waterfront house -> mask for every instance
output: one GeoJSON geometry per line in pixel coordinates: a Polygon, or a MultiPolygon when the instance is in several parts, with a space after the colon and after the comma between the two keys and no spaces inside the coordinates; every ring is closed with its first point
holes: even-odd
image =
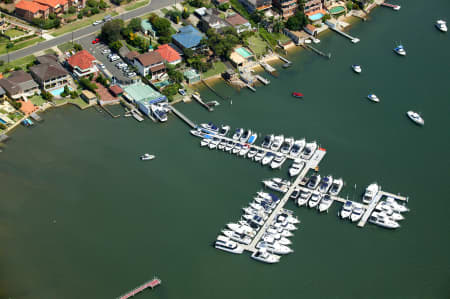
{"type": "Polygon", "coordinates": [[[227,22],[234,28],[235,28],[238,34],[245,31],[250,31],[252,28],[250,22],[239,14],[237,13],[236,13],[227,17],[225,20],[227,22]]]}
{"type": "Polygon", "coordinates": [[[83,90],[80,95],[81,98],[87,102],[87,104],[92,105],[96,103],[97,101],[97,96],[95,94],[88,90],[83,90]]]}
{"type": "Polygon", "coordinates": [[[204,13],[200,16],[200,20],[197,26],[204,32],[206,33],[208,29],[214,29],[219,32],[224,28],[228,27],[231,25],[230,24],[220,17],[220,13],[217,9],[209,8],[204,10],[204,13]]]}
{"type": "Polygon", "coordinates": [[[124,93],[122,92],[124,92],[122,88],[120,86],[116,85],[113,85],[109,87],[109,91],[114,95],[112,96],[119,97],[124,93]]]}
{"type": "Polygon", "coordinates": [[[304,27],[304,31],[311,35],[315,37],[318,33],[318,29],[314,26],[310,24],[308,24],[304,27]]]}
{"type": "Polygon", "coordinates": [[[79,79],[80,78],[87,76],[91,74],[96,74],[98,71],[96,64],[97,62],[96,58],[90,54],[87,50],[82,50],[67,59],[67,63],[75,78],[79,79]]]}
{"type": "Polygon", "coordinates": [[[270,9],[272,6],[272,0],[239,0],[239,1],[249,12],[260,11],[264,11],[270,9]]]}
{"type": "Polygon", "coordinates": [[[283,18],[286,19],[292,16],[296,13],[298,7],[298,3],[297,0],[273,0],[273,5],[280,11],[283,18]]]}
{"type": "Polygon", "coordinates": [[[136,51],[130,51],[124,56],[126,57],[123,57],[128,63],[133,64],[134,59],[141,54],[136,51]]]}
{"type": "Polygon", "coordinates": [[[180,54],[168,44],[164,44],[159,46],[157,50],[154,51],[159,53],[166,63],[173,65],[175,65],[182,62],[182,59],[180,54]]]}
{"type": "Polygon", "coordinates": [[[9,97],[13,99],[17,99],[24,98],[32,96],[36,93],[40,94],[39,86],[33,79],[31,75],[27,73],[22,70],[18,70],[11,73],[9,77],[7,78],[0,79],[0,85],[6,92],[9,97]]]}
{"type": "Polygon", "coordinates": [[[201,81],[201,77],[199,73],[194,69],[189,69],[183,72],[184,77],[185,77],[188,84],[193,84],[197,83],[201,81]]]}
{"type": "Polygon", "coordinates": [[[19,17],[31,22],[34,19],[47,19],[50,13],[50,8],[47,6],[40,4],[36,2],[32,1],[31,1],[22,0],[15,4],[15,14],[19,17]]]}
{"type": "Polygon", "coordinates": [[[122,86],[123,90],[123,96],[129,101],[138,105],[139,110],[148,116],[151,115],[151,104],[155,104],[161,102],[167,101],[166,97],[148,85],[144,84],[141,82],[137,82],[130,85],[126,85],[122,86]]]}
{"type": "Polygon", "coordinates": [[[35,80],[41,87],[44,91],[50,91],[54,89],[62,88],[70,83],[70,76],[68,72],[60,65],[55,55],[45,55],[37,57],[39,64],[34,66],[30,67],[30,73],[35,80]]]}
{"type": "Polygon", "coordinates": [[[326,13],[327,12],[323,9],[323,5],[321,0],[309,0],[304,2],[304,13],[308,18],[309,20],[313,22],[313,23],[321,20],[322,18],[326,13]]]}
{"type": "Polygon", "coordinates": [[[175,45],[181,49],[189,48],[190,49],[195,50],[200,47],[200,43],[201,41],[204,37],[200,31],[199,31],[191,25],[190,25],[185,26],[180,28],[178,33],[172,35],[172,39],[175,45]]]}
{"type": "Polygon", "coordinates": [[[120,103],[120,99],[119,98],[114,96],[110,91],[110,90],[101,84],[97,82],[95,82],[95,83],[97,87],[96,92],[98,95],[98,103],[103,106],[106,105],[116,104],[120,103]]]}
{"type": "Polygon", "coordinates": [[[253,53],[247,48],[238,45],[230,55],[230,60],[235,67],[245,67],[250,63],[255,61],[255,57],[253,53]]]}
{"type": "Polygon", "coordinates": [[[161,78],[159,77],[163,76],[166,72],[166,68],[164,62],[164,60],[158,51],[152,51],[139,55],[134,58],[133,63],[137,68],[139,73],[143,76],[151,75],[149,76],[153,79],[161,78]]]}

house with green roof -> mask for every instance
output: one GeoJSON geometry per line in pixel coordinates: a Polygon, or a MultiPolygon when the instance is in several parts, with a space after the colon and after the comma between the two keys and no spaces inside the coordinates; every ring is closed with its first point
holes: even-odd
{"type": "Polygon", "coordinates": [[[163,95],[148,85],[141,82],[137,82],[130,85],[121,86],[123,90],[123,96],[132,103],[136,103],[141,111],[148,116],[151,112],[150,106],[157,103],[167,101],[167,97],[163,95]]]}
{"type": "Polygon", "coordinates": [[[147,20],[142,20],[141,23],[142,32],[146,35],[148,35],[152,37],[152,38],[156,38],[156,31],[153,27],[151,23],[147,20]]]}

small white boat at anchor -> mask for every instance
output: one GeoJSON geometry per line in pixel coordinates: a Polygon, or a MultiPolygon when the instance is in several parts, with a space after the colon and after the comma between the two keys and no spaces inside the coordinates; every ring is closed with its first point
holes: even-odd
{"type": "Polygon", "coordinates": [[[360,65],[352,65],[352,67],[353,71],[359,74],[360,72],[361,74],[362,69],[360,65]]]}
{"type": "Polygon", "coordinates": [[[366,97],[368,97],[368,99],[374,102],[378,103],[380,101],[378,97],[374,94],[370,94],[366,97]]]}
{"type": "Polygon", "coordinates": [[[443,32],[447,32],[448,28],[447,29],[446,21],[442,20],[438,20],[435,25],[439,30],[443,32]]]}
{"type": "Polygon", "coordinates": [[[416,112],[412,111],[409,111],[406,113],[409,118],[414,122],[419,125],[422,126],[424,125],[424,121],[422,117],[416,112]]]}
{"type": "Polygon", "coordinates": [[[403,45],[399,44],[401,45],[399,45],[393,49],[394,52],[401,56],[406,56],[406,51],[403,45]]]}
{"type": "Polygon", "coordinates": [[[151,155],[147,153],[146,153],[142,155],[141,154],[140,159],[144,161],[147,160],[152,160],[156,157],[153,155],[151,155]]]}

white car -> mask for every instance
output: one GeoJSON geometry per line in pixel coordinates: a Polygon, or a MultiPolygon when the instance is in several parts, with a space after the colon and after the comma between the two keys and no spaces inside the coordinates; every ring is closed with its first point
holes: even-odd
{"type": "Polygon", "coordinates": [[[98,64],[98,65],[100,68],[105,69],[105,65],[102,63],[98,64]]]}
{"type": "Polygon", "coordinates": [[[127,73],[127,76],[130,78],[136,76],[136,73],[134,72],[129,72],[131,73],[127,73]]]}
{"type": "Polygon", "coordinates": [[[116,55],[114,55],[109,58],[111,62],[112,62],[116,61],[120,59],[120,57],[116,55]]]}
{"type": "Polygon", "coordinates": [[[93,25],[94,26],[98,25],[104,22],[102,20],[98,20],[94,22],[93,25]]]}

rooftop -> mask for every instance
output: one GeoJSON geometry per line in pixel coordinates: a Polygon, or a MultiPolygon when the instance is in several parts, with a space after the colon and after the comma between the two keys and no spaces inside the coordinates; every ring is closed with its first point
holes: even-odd
{"type": "Polygon", "coordinates": [[[39,11],[44,11],[49,9],[47,6],[39,4],[39,3],[31,1],[22,0],[16,4],[15,7],[24,10],[29,11],[33,13],[35,13],[39,11]]]}
{"type": "Polygon", "coordinates": [[[155,30],[152,25],[148,20],[142,20],[141,22],[141,26],[144,31],[150,31],[155,32],[155,30]]]}
{"type": "Polygon", "coordinates": [[[168,44],[163,44],[165,45],[160,45],[157,50],[154,51],[159,52],[163,59],[170,63],[173,62],[180,60],[181,60],[181,57],[179,53],[168,44]]]}
{"type": "Polygon", "coordinates": [[[65,0],[32,0],[34,1],[47,6],[54,8],[59,5],[64,5],[69,1],[65,0]]]}
{"type": "Polygon", "coordinates": [[[42,63],[44,64],[39,64],[30,68],[30,72],[34,74],[37,77],[44,81],[68,75],[68,73],[63,67],[58,64],[54,63],[42,63]]]}
{"type": "Polygon", "coordinates": [[[195,28],[191,25],[189,25],[180,28],[179,33],[172,35],[172,38],[185,48],[192,48],[198,46],[200,42],[203,38],[203,35],[195,28]]]}
{"type": "Polygon", "coordinates": [[[164,97],[165,99],[165,96],[161,94],[148,85],[141,83],[143,82],[138,82],[130,85],[124,86],[123,85],[123,89],[126,94],[136,102],[143,102],[155,100],[160,99],[164,97]]]}
{"type": "Polygon", "coordinates": [[[90,54],[87,50],[81,50],[74,55],[68,58],[67,61],[72,67],[77,67],[83,70],[90,68],[93,66],[93,62],[97,59],[95,57],[90,54]]]}
{"type": "Polygon", "coordinates": [[[239,14],[236,13],[226,18],[226,21],[232,25],[233,26],[237,26],[249,23],[250,22],[239,14]]]}
{"type": "Polygon", "coordinates": [[[149,52],[136,56],[135,59],[139,61],[142,66],[147,67],[158,63],[163,62],[163,58],[161,57],[160,53],[156,51],[151,51],[153,52],[149,52]]]}

